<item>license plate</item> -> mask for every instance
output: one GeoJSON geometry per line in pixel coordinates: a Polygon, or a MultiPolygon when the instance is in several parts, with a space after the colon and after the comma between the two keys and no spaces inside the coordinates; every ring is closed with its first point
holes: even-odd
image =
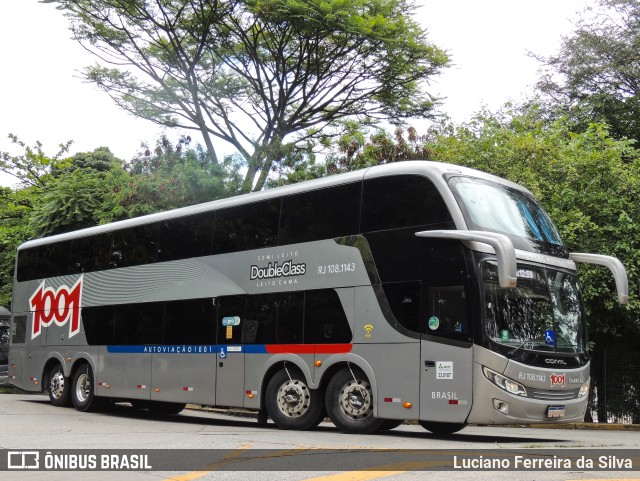
{"type": "Polygon", "coordinates": [[[561,405],[557,406],[548,406],[547,413],[547,417],[552,418],[556,418],[563,417],[565,414],[565,407],[564,405],[561,405]]]}

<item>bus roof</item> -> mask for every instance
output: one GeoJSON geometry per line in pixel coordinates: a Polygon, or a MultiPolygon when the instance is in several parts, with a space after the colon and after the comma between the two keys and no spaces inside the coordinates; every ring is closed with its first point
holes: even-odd
{"type": "Polygon", "coordinates": [[[469,176],[492,181],[519,190],[530,193],[527,189],[517,184],[485,172],[457,165],[432,161],[405,161],[381,165],[355,171],[302,182],[253,193],[245,194],[194,205],[174,209],[77,230],[27,241],[19,246],[18,250],[56,242],[91,236],[118,230],[197,214],[250,203],[277,197],[286,196],[348,183],[360,181],[366,178],[372,178],[406,174],[423,175],[429,178],[437,185],[443,181],[444,174],[469,176]]]}

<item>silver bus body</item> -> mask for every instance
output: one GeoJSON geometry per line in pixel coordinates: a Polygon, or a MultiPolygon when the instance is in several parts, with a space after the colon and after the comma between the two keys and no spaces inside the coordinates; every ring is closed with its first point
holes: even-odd
{"type": "MultiPolygon", "coordinates": [[[[52,401],[85,410],[101,400],[128,401],[140,407],[181,406],[187,403],[243,408],[266,412],[283,428],[312,428],[321,418],[308,404],[327,406],[330,417],[345,432],[368,432],[415,419],[434,432],[454,432],[470,422],[490,424],[582,421],[586,411],[590,364],[585,349],[583,312],[575,282],[576,261],[605,264],[616,273],[620,299],[624,303],[626,275],[619,261],[603,256],[561,253],[563,245],[552,239],[555,254],[518,244],[519,237],[480,226],[467,200],[477,191],[489,196],[495,187],[534,203],[533,196],[521,186],[479,171],[447,164],[415,161],[392,164],[29,241],[19,247],[13,295],[9,377],[11,384],[28,391],[48,390],[52,401]],[[155,244],[158,260],[127,265],[120,259],[133,244],[115,248],[118,233],[160,229],[159,239],[185,219],[205,219],[209,213],[217,213],[212,225],[224,225],[224,242],[235,241],[245,227],[225,214],[270,205],[277,211],[276,234],[267,225],[258,233],[264,246],[243,249],[236,247],[181,259],[180,246],[171,245],[173,261],[160,241],[155,244]],[[285,218],[306,195],[332,191],[343,186],[356,186],[357,230],[326,238],[309,238],[303,226],[316,222],[301,210],[285,218]],[[443,218],[415,225],[409,220],[399,227],[376,224],[390,205],[367,209],[387,192],[390,180],[426,181],[438,199],[443,218]],[[70,266],[83,239],[102,239],[110,236],[112,263],[103,269],[45,270],[21,276],[19,269],[31,262],[43,265],[48,246],[69,246],[70,266]],[[551,340],[535,340],[533,322],[546,316],[548,325],[540,330],[551,340]],[[543,287],[561,291],[569,307],[556,306],[543,287]],[[39,277],[43,271],[62,274],[39,277]]],[[[186,252],[198,236],[181,234],[186,252]]],[[[345,204],[333,212],[337,220],[353,207],[345,204]]]]}

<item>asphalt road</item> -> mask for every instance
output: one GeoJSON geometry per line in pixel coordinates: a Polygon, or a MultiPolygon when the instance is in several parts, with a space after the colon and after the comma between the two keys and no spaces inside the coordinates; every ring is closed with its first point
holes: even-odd
{"type": "Polygon", "coordinates": [[[529,480],[556,481],[608,479],[640,479],[640,431],[553,429],[521,427],[470,426],[450,437],[434,436],[417,425],[403,425],[391,431],[370,435],[348,435],[340,433],[331,423],[322,423],[318,429],[308,432],[280,431],[272,423],[262,427],[253,419],[195,410],[186,410],[176,416],[154,416],[144,411],[136,411],[128,404],[120,404],[108,413],[80,413],[71,408],[55,408],[44,395],[0,395],[0,468],[32,465],[37,452],[40,470],[16,470],[0,471],[0,479],[9,481],[72,480],[146,481],[235,480],[269,480],[360,481],[383,479],[391,481],[435,479],[458,480],[529,480]],[[592,459],[618,470],[598,470],[582,465],[592,459]],[[125,471],[95,471],[102,464],[125,471]],[[68,469],[53,472],[45,468],[57,466],[68,469]],[[483,469],[482,463],[490,463],[495,469],[483,469]],[[512,467],[519,462],[519,471],[507,470],[512,467]],[[633,465],[632,470],[624,466],[628,459],[633,465]],[[140,470],[127,471],[138,463],[140,470]],[[89,470],[73,470],[80,465],[89,470]],[[457,467],[451,467],[454,455],[457,467]]]}

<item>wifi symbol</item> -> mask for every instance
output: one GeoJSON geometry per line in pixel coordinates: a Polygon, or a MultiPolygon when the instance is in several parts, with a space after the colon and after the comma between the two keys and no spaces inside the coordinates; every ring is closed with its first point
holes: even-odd
{"type": "Polygon", "coordinates": [[[371,337],[371,333],[373,330],[373,325],[369,324],[368,324],[364,326],[365,336],[365,338],[369,338],[371,337]]]}

